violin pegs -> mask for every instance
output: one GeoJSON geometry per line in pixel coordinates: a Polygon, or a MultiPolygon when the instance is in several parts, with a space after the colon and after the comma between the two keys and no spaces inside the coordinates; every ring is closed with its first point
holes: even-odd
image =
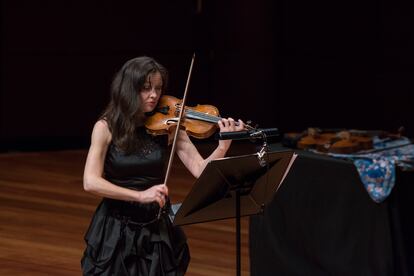
{"type": "Polygon", "coordinates": [[[251,130],[253,129],[257,129],[259,125],[257,123],[253,128],[252,123],[253,123],[252,120],[247,120],[245,126],[246,124],[246,128],[251,130]]]}

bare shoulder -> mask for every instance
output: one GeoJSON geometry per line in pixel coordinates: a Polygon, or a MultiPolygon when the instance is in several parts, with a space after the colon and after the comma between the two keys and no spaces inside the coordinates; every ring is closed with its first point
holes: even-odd
{"type": "Polygon", "coordinates": [[[112,137],[111,133],[109,129],[108,123],[104,120],[100,119],[102,120],[97,121],[94,126],[93,128],[92,137],[92,143],[94,143],[95,142],[100,144],[103,143],[108,145],[111,141],[112,137]]]}

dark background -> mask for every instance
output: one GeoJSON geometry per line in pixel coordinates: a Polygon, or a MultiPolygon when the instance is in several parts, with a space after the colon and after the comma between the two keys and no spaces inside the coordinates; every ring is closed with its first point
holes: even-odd
{"type": "Polygon", "coordinates": [[[112,76],[127,59],[142,55],[153,56],[170,70],[169,94],[182,97],[192,53],[197,53],[189,94],[188,105],[212,104],[218,107],[222,115],[251,120],[261,127],[277,127],[283,131],[302,131],[308,127],[337,128],[380,129],[394,132],[401,126],[405,126],[407,136],[414,137],[413,115],[414,61],[414,24],[413,3],[392,0],[345,1],[232,0],[96,1],[32,1],[13,0],[1,2],[1,83],[0,106],[0,147],[1,151],[78,148],[87,147],[93,124],[107,103],[112,76]]]}

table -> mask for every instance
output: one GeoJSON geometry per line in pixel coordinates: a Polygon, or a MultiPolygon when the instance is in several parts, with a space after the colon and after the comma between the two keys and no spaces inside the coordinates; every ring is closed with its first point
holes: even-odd
{"type": "MultiPolygon", "coordinates": [[[[390,196],[383,203],[375,203],[370,197],[360,181],[358,173],[352,162],[319,155],[308,152],[298,151],[298,157],[287,177],[272,201],[261,215],[252,216],[250,220],[250,259],[251,275],[413,275],[413,240],[414,228],[409,212],[410,198],[413,194],[414,178],[413,173],[398,172],[396,185],[390,196]]],[[[279,149],[279,145],[272,148],[279,149]]]]}

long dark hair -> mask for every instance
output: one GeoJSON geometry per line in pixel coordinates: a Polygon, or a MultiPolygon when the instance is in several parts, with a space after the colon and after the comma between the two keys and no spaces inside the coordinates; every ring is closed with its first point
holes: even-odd
{"type": "Polygon", "coordinates": [[[152,58],[144,56],[135,58],[127,61],[115,75],[111,87],[111,97],[108,105],[100,118],[106,120],[112,135],[112,140],[115,145],[122,150],[128,153],[134,152],[138,147],[136,139],[136,130],[137,126],[142,125],[144,121],[144,114],[141,108],[141,104],[139,94],[143,87],[149,74],[159,72],[162,78],[162,90],[164,93],[168,79],[168,72],[164,67],[152,58]]]}

